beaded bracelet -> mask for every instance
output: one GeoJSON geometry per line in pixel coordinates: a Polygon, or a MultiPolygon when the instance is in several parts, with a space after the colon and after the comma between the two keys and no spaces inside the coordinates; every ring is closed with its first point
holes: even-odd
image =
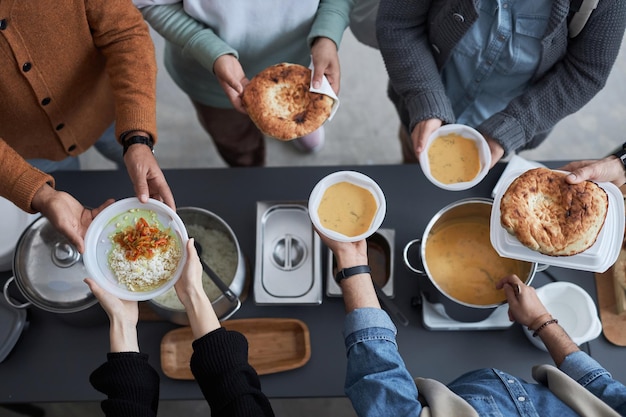
{"type": "Polygon", "coordinates": [[[540,331],[544,329],[547,326],[554,323],[557,324],[558,324],[558,320],[556,319],[552,319],[545,322],[534,331],[533,336],[533,337],[537,337],[540,331]]]}

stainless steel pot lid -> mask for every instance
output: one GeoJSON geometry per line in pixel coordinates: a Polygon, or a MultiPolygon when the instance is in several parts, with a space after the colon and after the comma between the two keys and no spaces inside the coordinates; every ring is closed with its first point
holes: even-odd
{"type": "Polygon", "coordinates": [[[15,277],[15,281],[21,292],[31,303],[40,308],[51,312],[70,313],[85,309],[95,304],[97,300],[83,281],[88,275],[80,254],[74,246],[44,217],[40,217],[24,231],[17,245],[13,262],[13,270],[15,277]]]}

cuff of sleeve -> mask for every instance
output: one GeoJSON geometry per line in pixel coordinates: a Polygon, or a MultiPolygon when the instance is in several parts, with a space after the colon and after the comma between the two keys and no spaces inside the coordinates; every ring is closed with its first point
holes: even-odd
{"type": "Polygon", "coordinates": [[[601,366],[598,362],[583,351],[577,351],[568,355],[560,365],[559,369],[575,380],[584,385],[586,385],[582,378],[594,378],[602,374],[610,375],[610,373],[601,366]]]}
{"type": "Polygon", "coordinates": [[[384,328],[390,330],[395,334],[397,334],[397,330],[393,322],[384,310],[377,308],[359,308],[361,309],[356,309],[346,315],[344,326],[344,337],[345,337],[357,331],[372,327],[384,328]]]}
{"type": "Polygon", "coordinates": [[[184,47],[182,51],[183,55],[191,57],[198,61],[203,67],[212,72],[213,72],[214,62],[220,57],[224,55],[230,54],[239,59],[238,52],[231,47],[214,34],[214,32],[210,29],[205,29],[194,35],[184,47]]]}
{"type": "Polygon", "coordinates": [[[517,120],[503,113],[497,113],[483,122],[477,129],[482,133],[493,139],[504,148],[504,157],[525,145],[525,137],[524,130],[520,125],[517,120]]]}
{"type": "Polygon", "coordinates": [[[442,120],[444,124],[454,123],[456,119],[450,102],[444,91],[432,91],[415,96],[406,101],[406,107],[409,113],[410,121],[409,132],[413,131],[418,122],[429,119],[434,118],[442,120]]]}
{"type": "Polygon", "coordinates": [[[332,5],[322,2],[319,7],[317,13],[307,40],[310,46],[317,37],[326,37],[332,40],[336,45],[338,50],[342,39],[342,36],[349,24],[349,15],[353,5],[353,1],[342,1],[332,5]]]}
{"type": "Polygon", "coordinates": [[[11,199],[19,208],[29,213],[35,213],[31,205],[36,192],[47,183],[54,188],[55,184],[55,180],[52,176],[41,171],[29,165],[16,180],[15,183],[11,199]]]}

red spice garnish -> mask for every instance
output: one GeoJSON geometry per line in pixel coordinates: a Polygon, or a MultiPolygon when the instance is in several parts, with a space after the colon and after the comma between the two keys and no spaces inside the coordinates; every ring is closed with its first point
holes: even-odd
{"type": "Polygon", "coordinates": [[[170,235],[160,229],[156,226],[150,226],[143,217],[138,219],[134,227],[130,226],[114,235],[113,239],[115,243],[119,244],[125,252],[125,256],[127,260],[134,261],[141,257],[148,259],[152,258],[159,248],[168,246],[170,242],[170,235]]]}

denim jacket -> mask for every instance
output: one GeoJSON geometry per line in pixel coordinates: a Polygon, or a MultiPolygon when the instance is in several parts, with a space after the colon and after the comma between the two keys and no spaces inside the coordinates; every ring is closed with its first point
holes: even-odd
{"type": "MultiPolygon", "coordinates": [[[[396,341],[396,328],[387,314],[381,309],[367,308],[353,311],[347,315],[344,328],[345,344],[348,358],[345,390],[358,416],[419,416],[424,408],[418,400],[418,390],[399,353],[396,341]]],[[[480,369],[463,375],[448,385],[451,391],[457,394],[472,406],[480,416],[579,416],[553,393],[546,385],[528,382],[495,369],[480,369]]],[[[576,352],[567,357],[559,369],[622,415],[626,415],[626,387],[613,379],[609,373],[596,361],[583,352],[576,352]]],[[[433,408],[432,415],[437,415],[433,408]]]]}

